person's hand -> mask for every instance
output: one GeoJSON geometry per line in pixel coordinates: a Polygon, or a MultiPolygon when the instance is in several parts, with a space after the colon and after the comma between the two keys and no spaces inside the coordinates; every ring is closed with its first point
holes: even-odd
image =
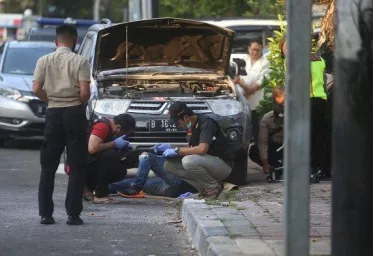
{"type": "Polygon", "coordinates": [[[256,83],[255,82],[252,86],[253,93],[254,92],[256,92],[261,90],[262,89],[260,85],[256,83]]]}
{"type": "Polygon", "coordinates": [[[179,155],[178,154],[175,150],[176,149],[168,149],[164,151],[163,156],[167,158],[171,157],[175,157],[179,155]]]}
{"type": "Polygon", "coordinates": [[[164,152],[168,149],[171,149],[171,145],[169,144],[158,144],[153,147],[152,148],[156,153],[161,152],[159,153],[164,152]]]}
{"type": "Polygon", "coordinates": [[[241,80],[239,76],[236,76],[233,80],[234,83],[236,84],[240,84],[241,80]]]}
{"type": "Polygon", "coordinates": [[[116,149],[127,149],[129,145],[129,141],[127,140],[127,136],[124,135],[119,137],[114,140],[114,145],[116,149]]]}

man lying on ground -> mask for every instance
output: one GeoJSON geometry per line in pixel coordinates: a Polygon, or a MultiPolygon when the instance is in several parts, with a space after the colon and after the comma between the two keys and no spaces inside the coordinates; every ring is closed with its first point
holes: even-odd
{"type": "Polygon", "coordinates": [[[139,198],[144,197],[144,192],[151,195],[169,197],[177,197],[186,192],[197,192],[194,188],[180,178],[164,169],[165,158],[161,155],[157,155],[156,153],[162,154],[165,147],[168,147],[168,144],[161,144],[154,147],[154,152],[144,152],[139,157],[139,166],[135,178],[131,179],[124,179],[115,183],[109,184],[109,192],[113,194],[116,193],[124,197],[131,198],[139,198]],[[158,177],[149,178],[149,173],[151,169],[158,177]]]}

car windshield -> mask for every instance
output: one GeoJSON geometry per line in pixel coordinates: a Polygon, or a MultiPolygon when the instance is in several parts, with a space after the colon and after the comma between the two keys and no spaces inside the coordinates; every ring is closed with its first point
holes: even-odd
{"type": "MultiPolygon", "coordinates": [[[[31,41],[47,41],[51,42],[55,41],[56,38],[55,29],[51,29],[47,28],[49,29],[38,30],[31,32],[28,40],[31,41]]],[[[78,34],[77,43],[80,44],[83,40],[87,30],[85,29],[78,29],[78,34]]]]}
{"type": "Polygon", "coordinates": [[[53,52],[56,48],[48,47],[30,47],[28,48],[10,48],[7,52],[4,60],[2,73],[14,74],[33,75],[37,60],[42,56],[53,52]]]}

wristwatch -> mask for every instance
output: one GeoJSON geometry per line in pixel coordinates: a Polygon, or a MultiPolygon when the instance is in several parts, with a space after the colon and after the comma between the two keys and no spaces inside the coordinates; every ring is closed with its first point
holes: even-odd
{"type": "Polygon", "coordinates": [[[177,147],[174,149],[176,153],[178,153],[180,149],[181,148],[177,147]]]}

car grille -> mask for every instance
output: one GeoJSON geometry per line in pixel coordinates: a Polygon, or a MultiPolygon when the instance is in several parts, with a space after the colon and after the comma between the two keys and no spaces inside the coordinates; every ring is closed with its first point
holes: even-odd
{"type": "Polygon", "coordinates": [[[202,101],[184,101],[184,102],[193,112],[198,114],[199,113],[207,113],[211,112],[211,111],[207,103],[202,101]]]}
{"type": "MultiPolygon", "coordinates": [[[[167,102],[151,101],[132,101],[127,112],[131,113],[144,114],[162,114],[168,104],[167,102]]],[[[182,101],[186,103],[188,107],[196,113],[207,113],[211,112],[211,111],[207,103],[202,101],[182,101]]]]}
{"type": "Polygon", "coordinates": [[[135,143],[158,143],[162,142],[173,143],[186,143],[187,141],[186,136],[186,132],[149,132],[147,128],[146,128],[138,127],[140,128],[136,128],[136,130],[130,137],[130,142],[135,143]]]}
{"type": "Polygon", "coordinates": [[[166,106],[166,102],[148,101],[132,101],[127,112],[132,113],[151,114],[161,114],[165,108],[166,106]]]}
{"type": "Polygon", "coordinates": [[[41,118],[45,118],[45,117],[47,106],[46,104],[38,100],[32,100],[28,102],[28,104],[30,108],[34,114],[36,116],[41,118]]]}

